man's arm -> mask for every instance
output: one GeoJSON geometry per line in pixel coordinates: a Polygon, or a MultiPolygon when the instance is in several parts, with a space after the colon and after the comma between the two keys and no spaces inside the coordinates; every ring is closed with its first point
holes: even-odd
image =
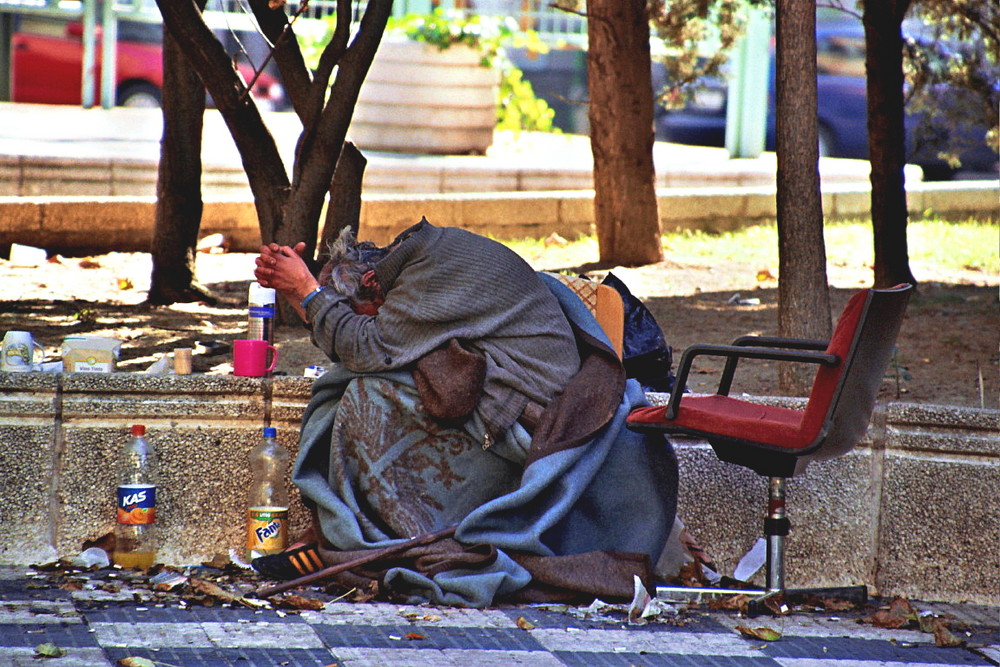
{"type": "Polygon", "coordinates": [[[319,283],[309,270],[301,256],[305,248],[305,242],[300,242],[293,247],[281,246],[275,243],[262,247],[260,254],[255,261],[257,267],[253,274],[261,286],[276,289],[290,302],[303,321],[307,320],[305,309],[301,305],[305,298],[320,288],[319,283]]]}

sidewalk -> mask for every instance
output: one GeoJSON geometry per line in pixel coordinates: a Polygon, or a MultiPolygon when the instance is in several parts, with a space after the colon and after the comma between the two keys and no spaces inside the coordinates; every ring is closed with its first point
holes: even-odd
{"type": "Polygon", "coordinates": [[[679,665],[826,667],[996,665],[1000,655],[1000,610],[994,607],[913,603],[918,610],[948,617],[951,630],[968,644],[963,648],[937,648],[931,635],[914,630],[885,630],[857,620],[872,614],[874,608],[844,612],[810,611],[777,618],[742,619],[735,613],[679,604],[642,625],[630,625],[622,611],[587,616],[584,608],[559,606],[510,606],[481,610],[337,601],[313,588],[300,593],[327,602],[320,610],[252,608],[230,604],[203,606],[186,594],[152,592],[144,574],[109,570],[71,575],[36,572],[26,568],[0,568],[0,666],[50,664],[36,657],[36,647],[48,643],[66,651],[50,663],[58,667],[115,666],[123,658],[145,658],[159,665],[182,667],[226,665],[252,666],[299,665],[354,667],[486,667],[492,665],[582,666],[679,665]],[[735,626],[774,628],[783,635],[775,642],[742,638],[735,626]]]}
{"type": "MultiPolygon", "coordinates": [[[[160,109],[84,109],[72,106],[0,103],[0,194],[22,196],[72,194],[137,195],[154,194],[163,128],[160,109]]],[[[589,137],[577,135],[498,131],[485,155],[419,155],[370,151],[358,144],[368,161],[363,186],[367,194],[411,192],[428,193],[591,189],[593,161],[589,137]]],[[[725,149],[656,142],[654,149],[657,187],[754,186],[774,185],[776,166],[774,153],[766,153],[755,159],[730,159],[725,149]]],[[[219,111],[209,110],[205,113],[202,152],[205,194],[250,196],[239,154],[219,111]]],[[[293,112],[271,112],[263,114],[287,170],[291,169],[301,124],[293,112]]],[[[820,168],[824,184],[868,187],[870,166],[865,161],[823,158],[820,168]]],[[[909,182],[921,180],[919,168],[908,167],[909,182]]]]}

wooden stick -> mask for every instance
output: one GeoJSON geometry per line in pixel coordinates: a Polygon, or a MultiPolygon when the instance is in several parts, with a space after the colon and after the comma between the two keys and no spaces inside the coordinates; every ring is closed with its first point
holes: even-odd
{"type": "Polygon", "coordinates": [[[393,554],[402,552],[412,547],[427,544],[452,536],[455,532],[457,526],[452,526],[441,530],[422,534],[398,544],[374,550],[367,554],[334,566],[327,567],[307,575],[272,586],[259,589],[255,594],[260,598],[265,598],[284,591],[328,578],[339,573],[393,554]]]}

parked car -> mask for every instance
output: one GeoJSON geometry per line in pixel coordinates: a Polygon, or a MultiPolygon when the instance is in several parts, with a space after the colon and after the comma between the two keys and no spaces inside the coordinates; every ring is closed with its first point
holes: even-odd
{"type": "MultiPolygon", "coordinates": [[[[52,104],[82,104],[83,29],[81,22],[31,16],[18,16],[11,39],[11,89],[13,102],[52,104]]],[[[118,25],[116,86],[115,97],[116,105],[132,107],[156,107],[160,106],[163,77],[161,25],[129,21],[120,21],[118,25]]],[[[252,93],[262,110],[280,110],[286,107],[284,89],[274,75],[264,71],[255,83],[252,93]]],[[[100,37],[98,33],[96,85],[96,100],[100,100],[100,37]]],[[[249,82],[253,76],[253,68],[241,62],[238,67],[245,80],[249,82]]]]}
{"type": "MultiPolygon", "coordinates": [[[[865,58],[865,43],[862,28],[853,24],[819,26],[817,37],[819,147],[821,156],[861,159],[868,159],[865,58]]],[[[965,126],[951,132],[943,123],[935,123],[933,132],[917,131],[923,115],[909,112],[905,119],[908,143],[907,162],[923,167],[926,179],[945,179],[953,176],[956,171],[937,155],[942,151],[957,147],[963,170],[997,173],[999,156],[985,142],[986,128],[965,126]]],[[[678,143],[712,146],[725,146],[727,92],[725,81],[707,80],[685,107],[675,110],[657,109],[655,123],[657,139],[678,143]]],[[[774,150],[775,142],[774,57],[770,61],[770,83],[766,124],[766,150],[774,150]]],[[[955,96],[943,91],[938,97],[943,105],[955,96]]]]}

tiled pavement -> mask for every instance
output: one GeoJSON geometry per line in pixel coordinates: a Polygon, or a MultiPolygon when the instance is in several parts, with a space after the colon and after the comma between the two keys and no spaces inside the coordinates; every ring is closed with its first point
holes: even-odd
{"type": "Polygon", "coordinates": [[[485,667],[514,665],[591,667],[676,665],[826,667],[996,665],[1000,656],[999,609],[966,605],[914,605],[924,610],[955,615],[954,628],[970,645],[965,648],[937,648],[931,636],[914,630],[884,630],[856,622],[859,614],[836,616],[818,611],[777,618],[742,619],[733,613],[694,608],[662,616],[644,625],[628,625],[624,616],[588,618],[577,608],[522,606],[483,610],[423,607],[389,604],[328,602],[321,611],[286,612],[222,606],[204,607],[152,597],[149,591],[122,586],[120,590],[67,590],[26,568],[0,568],[0,665],[72,667],[115,665],[124,657],[147,658],[158,666],[193,667],[230,665],[378,667],[437,666],[485,667]],[[783,634],[778,641],[766,642],[742,638],[734,627],[767,625],[783,634]],[[36,646],[48,643],[67,651],[62,658],[36,658],[36,646]]]}

